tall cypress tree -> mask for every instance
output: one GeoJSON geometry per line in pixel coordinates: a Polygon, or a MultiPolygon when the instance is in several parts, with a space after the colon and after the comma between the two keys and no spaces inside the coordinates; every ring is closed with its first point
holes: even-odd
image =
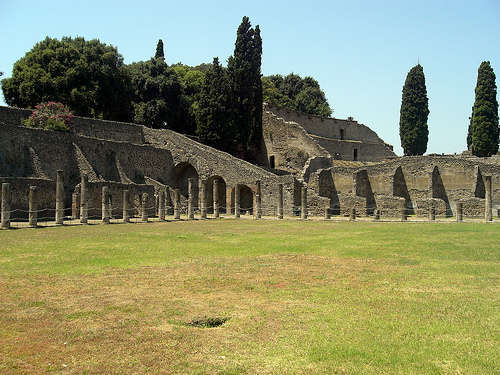
{"type": "Polygon", "coordinates": [[[478,77],[475,92],[475,102],[474,102],[470,133],[471,137],[471,147],[473,155],[483,157],[490,156],[497,153],[499,145],[499,130],[498,103],[496,98],[497,90],[495,80],[496,78],[489,61],[481,62],[478,72],[478,77]]]}
{"type": "Polygon", "coordinates": [[[159,39],[156,49],[155,58],[163,58],[164,60],[164,52],[163,43],[162,39],[159,39]]]}
{"type": "Polygon", "coordinates": [[[202,142],[219,149],[230,152],[232,150],[234,139],[234,133],[233,120],[231,108],[231,91],[227,74],[223,67],[219,63],[218,58],[214,58],[213,64],[206,73],[205,80],[201,90],[198,108],[196,112],[197,126],[197,134],[202,142]]]}
{"type": "Polygon", "coordinates": [[[259,27],[252,28],[248,17],[243,17],[242,21],[237,31],[234,54],[228,61],[228,69],[232,91],[232,97],[234,113],[234,122],[238,128],[237,140],[241,147],[243,152],[243,156],[249,158],[251,152],[255,153],[259,148],[262,130],[262,93],[261,70],[262,41],[259,27]]]}
{"type": "Polygon", "coordinates": [[[402,101],[400,113],[400,132],[401,144],[405,155],[423,155],[427,149],[428,135],[428,128],[427,121],[429,113],[428,106],[428,101],[423,68],[419,63],[411,69],[406,78],[402,94],[402,101]]]}

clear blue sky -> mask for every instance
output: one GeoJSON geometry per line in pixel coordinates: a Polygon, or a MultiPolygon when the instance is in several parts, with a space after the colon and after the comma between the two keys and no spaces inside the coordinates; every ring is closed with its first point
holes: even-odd
{"type": "Polygon", "coordinates": [[[478,67],[482,60],[490,60],[496,75],[500,76],[500,0],[452,1],[355,1],[257,1],[120,1],[104,0],[71,1],[65,0],[25,1],[1,0],[0,5],[0,21],[2,32],[0,51],[0,68],[6,78],[11,75],[14,62],[45,37],[82,36],[88,39],[97,38],[118,48],[127,63],[147,59],[154,55],[157,39],[163,38],[167,62],[194,65],[210,61],[217,55],[224,64],[234,49],[236,30],[244,15],[249,16],[253,25],[260,24],[263,41],[263,75],[293,73],[315,77],[325,92],[336,117],[343,118],[351,116],[375,130],[386,142],[393,144],[397,153],[402,154],[398,129],[402,87],[408,70],[419,61],[424,66],[429,100],[429,136],[428,153],[457,153],[465,150],[468,120],[473,102],[478,67]]]}

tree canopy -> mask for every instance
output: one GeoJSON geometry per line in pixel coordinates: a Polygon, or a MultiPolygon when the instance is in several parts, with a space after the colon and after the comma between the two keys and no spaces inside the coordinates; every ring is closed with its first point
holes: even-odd
{"type": "Polygon", "coordinates": [[[489,61],[481,62],[478,72],[477,84],[475,90],[475,99],[469,133],[470,138],[469,142],[473,155],[483,157],[490,156],[497,153],[499,145],[499,127],[497,94],[496,79],[494,72],[489,61]]]}
{"type": "Polygon", "coordinates": [[[155,58],[164,58],[164,50],[163,43],[162,39],[159,39],[156,49],[155,58]]]}
{"type": "Polygon", "coordinates": [[[235,136],[235,130],[231,105],[231,90],[227,73],[223,67],[219,64],[218,58],[214,58],[211,68],[207,71],[200,95],[198,108],[196,112],[197,122],[197,134],[201,142],[225,151],[231,152],[234,148],[235,136]]]}
{"type": "Polygon", "coordinates": [[[264,101],[270,104],[281,107],[302,112],[309,114],[327,117],[331,116],[332,112],[324,93],[321,89],[319,84],[314,78],[310,77],[302,78],[298,75],[292,73],[284,77],[280,75],[275,75],[267,76],[262,78],[263,92],[264,101]]]}
{"type": "Polygon", "coordinates": [[[422,155],[426,152],[428,139],[428,128],[427,121],[429,113],[428,106],[428,101],[423,68],[419,63],[411,69],[406,78],[402,94],[402,101],[400,113],[400,132],[401,144],[405,155],[422,155]]]}
{"type": "Polygon", "coordinates": [[[122,57],[115,47],[107,45],[96,39],[88,41],[80,37],[75,38],[64,37],[60,40],[47,37],[46,39],[38,43],[23,57],[14,64],[12,77],[3,79],[2,86],[4,97],[8,105],[27,108],[33,108],[41,102],[56,101],[65,104],[77,115],[98,118],[118,120],[128,120],[130,111],[130,103],[128,99],[130,94],[129,81],[122,57]]]}
{"type": "Polygon", "coordinates": [[[130,64],[128,68],[131,80],[132,94],[132,106],[133,110],[132,121],[141,124],[154,128],[169,128],[183,132],[183,130],[179,125],[180,106],[181,86],[173,69],[169,68],[163,59],[159,58],[153,58],[148,61],[130,64]]]}

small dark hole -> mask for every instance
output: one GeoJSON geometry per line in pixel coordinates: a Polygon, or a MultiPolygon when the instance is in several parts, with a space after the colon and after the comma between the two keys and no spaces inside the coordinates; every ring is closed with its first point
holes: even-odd
{"type": "Polygon", "coordinates": [[[198,318],[195,318],[186,324],[190,326],[204,328],[211,328],[218,327],[222,325],[230,319],[229,317],[202,317],[198,318]]]}

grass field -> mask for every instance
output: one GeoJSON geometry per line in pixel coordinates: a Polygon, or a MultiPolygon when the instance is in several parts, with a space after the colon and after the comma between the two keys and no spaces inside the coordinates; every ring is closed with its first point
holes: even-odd
{"type": "Polygon", "coordinates": [[[78,226],[0,231],[0,374],[357,374],[500,374],[500,309],[500,224],[466,224],[336,223],[317,221],[261,221],[225,219],[189,222],[78,226]],[[201,328],[186,324],[199,317],[229,318],[225,324],[214,328],[201,328]]]}

